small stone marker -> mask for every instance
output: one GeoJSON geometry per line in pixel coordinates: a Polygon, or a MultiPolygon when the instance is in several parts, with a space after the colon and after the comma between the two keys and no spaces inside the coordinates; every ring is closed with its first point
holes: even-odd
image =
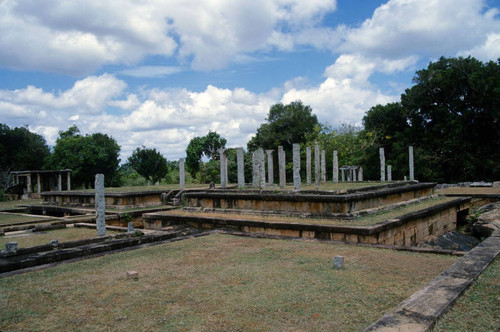
{"type": "Polygon", "coordinates": [[[105,203],[104,180],[104,174],[96,174],[95,179],[95,199],[96,217],[96,221],[97,235],[100,237],[105,235],[106,228],[105,221],[105,203]]]}
{"type": "Polygon", "coordinates": [[[300,166],[300,144],[295,143],[294,145],[293,143],[293,177],[294,189],[298,192],[301,188],[300,166]]]}
{"type": "Polygon", "coordinates": [[[127,277],[127,279],[137,280],[139,279],[139,275],[137,271],[127,271],[126,275],[127,277]]]}
{"type": "Polygon", "coordinates": [[[132,233],[136,231],[135,230],[134,224],[131,220],[129,223],[128,221],[127,227],[127,231],[128,233],[132,233]]]}
{"type": "Polygon", "coordinates": [[[50,242],[49,244],[54,246],[55,245],[59,244],[58,243],[58,241],[59,240],[55,239],[51,241],[50,242]]]}
{"type": "Polygon", "coordinates": [[[336,269],[343,269],[344,267],[344,257],[342,256],[335,256],[333,260],[333,268],[336,269]]]}
{"type": "Polygon", "coordinates": [[[6,245],[6,251],[9,252],[13,252],[17,251],[18,247],[18,242],[7,242],[6,245]]]}

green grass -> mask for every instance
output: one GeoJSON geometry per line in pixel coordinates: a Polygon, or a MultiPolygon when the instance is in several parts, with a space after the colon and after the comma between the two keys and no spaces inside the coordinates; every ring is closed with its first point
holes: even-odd
{"type": "Polygon", "coordinates": [[[0,211],[3,211],[18,208],[20,204],[21,205],[38,205],[42,204],[42,200],[40,199],[31,199],[27,200],[18,200],[6,201],[0,202],[0,211]]]}
{"type": "Polygon", "coordinates": [[[35,216],[30,216],[11,214],[0,214],[0,226],[10,224],[14,224],[28,222],[32,222],[39,221],[43,223],[49,220],[48,218],[43,218],[35,216]]]}
{"type": "Polygon", "coordinates": [[[399,207],[387,211],[383,211],[361,217],[357,217],[353,220],[338,219],[332,218],[306,218],[279,216],[271,216],[241,213],[205,212],[198,212],[186,210],[174,210],[163,213],[167,214],[192,216],[213,217],[220,218],[241,219],[270,222],[291,223],[326,225],[364,226],[374,225],[392,219],[396,218],[409,213],[425,209],[438,204],[453,200],[455,198],[438,197],[411,204],[407,206],[399,207]]]}
{"type": "Polygon", "coordinates": [[[449,195],[456,194],[466,195],[483,194],[500,194],[500,188],[484,187],[453,187],[451,188],[441,189],[437,191],[438,193],[443,194],[449,195]]]}
{"type": "Polygon", "coordinates": [[[437,323],[433,330],[434,331],[498,331],[500,324],[500,258],[497,257],[495,261],[483,272],[472,286],[457,301],[450,311],[443,316],[437,323]]]}
{"type": "Polygon", "coordinates": [[[0,330],[90,330],[94,331],[121,330],[153,331],[160,330],[189,331],[354,331],[363,329],[424,285],[454,262],[454,257],[399,252],[387,250],[301,241],[283,241],[234,237],[226,235],[212,235],[102,257],[59,266],[44,270],[0,279],[0,330]],[[332,270],[332,258],[335,254],[345,257],[345,270],[332,270]],[[139,281],[126,280],[126,271],[139,271],[139,281]]]}
{"type": "MultiPolygon", "coordinates": [[[[0,248],[5,249],[6,242],[18,242],[18,248],[25,248],[40,245],[47,244],[56,239],[60,242],[80,240],[83,239],[97,237],[96,229],[69,227],[71,228],[60,229],[43,232],[35,233],[28,231],[24,233],[21,233],[17,236],[0,236],[0,248]]],[[[106,230],[106,235],[118,234],[120,232],[106,230]]]]}

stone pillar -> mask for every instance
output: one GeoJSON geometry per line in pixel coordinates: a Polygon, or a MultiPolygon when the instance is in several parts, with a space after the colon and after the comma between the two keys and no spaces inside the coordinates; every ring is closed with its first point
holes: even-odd
{"type": "Polygon", "coordinates": [[[69,171],[67,174],[67,190],[70,191],[71,189],[71,174],[69,171]]]}
{"type": "Polygon", "coordinates": [[[344,169],[341,169],[341,181],[344,182],[345,180],[345,178],[344,169]]]}
{"type": "Polygon", "coordinates": [[[358,173],[358,181],[362,182],[363,180],[363,167],[360,167],[358,173]]]}
{"type": "Polygon", "coordinates": [[[181,190],[184,189],[185,183],[185,160],[186,159],[183,158],[179,159],[179,185],[181,190]]]}
{"type": "Polygon", "coordinates": [[[339,171],[338,166],[338,151],[336,150],[334,151],[333,152],[333,181],[334,183],[338,183],[339,181],[338,175],[339,171]]]}
{"type": "Polygon", "coordinates": [[[236,149],[237,153],[237,162],[238,182],[238,188],[243,188],[245,187],[244,170],[244,151],[242,147],[236,149]]]}
{"type": "Polygon", "coordinates": [[[62,191],[62,176],[60,172],[58,175],[58,177],[57,190],[60,191],[62,191]]]}
{"type": "Polygon", "coordinates": [[[37,173],[37,191],[39,195],[41,192],[41,186],[40,175],[41,174],[37,173]]]}
{"type": "Polygon", "coordinates": [[[258,181],[257,172],[258,170],[256,153],[255,150],[252,154],[252,185],[253,187],[257,187],[258,185],[258,181]]]}
{"type": "Polygon", "coordinates": [[[380,148],[379,150],[380,162],[380,181],[384,182],[386,180],[385,173],[385,161],[384,148],[380,148]]]}
{"type": "Polygon", "coordinates": [[[352,176],[353,182],[356,182],[357,181],[356,177],[357,173],[355,168],[353,168],[352,171],[352,176]]]}
{"type": "Polygon", "coordinates": [[[226,188],[227,186],[227,164],[226,160],[225,149],[224,148],[220,148],[219,150],[220,158],[220,178],[221,188],[226,188]]]}
{"type": "Polygon", "coordinates": [[[300,145],[298,144],[293,144],[293,178],[294,188],[296,191],[300,190],[301,186],[300,167],[300,145]]]}
{"type": "Polygon", "coordinates": [[[278,154],[279,174],[279,184],[280,188],[284,188],[286,185],[286,164],[285,153],[282,146],[278,146],[278,154]]]}
{"type": "Polygon", "coordinates": [[[314,150],[314,155],[315,179],[315,188],[318,189],[319,189],[320,185],[320,153],[319,144],[317,143],[315,143],[314,150]]]}
{"type": "Polygon", "coordinates": [[[266,150],[267,157],[268,177],[268,185],[273,185],[274,183],[274,173],[273,158],[272,154],[274,150],[266,150]]]}
{"type": "Polygon", "coordinates": [[[392,165],[387,165],[387,181],[392,181],[392,165]]]}
{"type": "Polygon", "coordinates": [[[31,178],[31,174],[29,174],[26,176],[27,180],[27,192],[28,194],[32,193],[32,187],[31,178]]]}
{"type": "Polygon", "coordinates": [[[96,174],[95,179],[95,198],[96,220],[97,236],[105,236],[106,227],[105,222],[105,201],[104,178],[104,174],[96,174]]]}
{"type": "Polygon", "coordinates": [[[311,147],[307,146],[309,147],[306,147],[306,183],[307,185],[311,185],[311,147]]]}
{"type": "Polygon", "coordinates": [[[322,183],[326,183],[326,152],[325,150],[321,150],[321,181],[322,183]]]}
{"type": "Polygon", "coordinates": [[[413,150],[413,146],[409,146],[409,179],[410,181],[414,181],[415,180],[414,175],[414,159],[413,150]]]}

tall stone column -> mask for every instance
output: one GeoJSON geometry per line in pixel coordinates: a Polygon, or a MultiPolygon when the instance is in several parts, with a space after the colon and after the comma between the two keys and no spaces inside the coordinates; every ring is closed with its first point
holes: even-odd
{"type": "Polygon", "coordinates": [[[183,158],[179,159],[179,185],[181,190],[184,189],[185,183],[185,160],[186,159],[183,158]]]}
{"type": "Polygon", "coordinates": [[[314,157],[315,177],[315,188],[318,189],[319,189],[320,185],[320,153],[319,144],[317,143],[315,143],[314,148],[314,157]]]}
{"type": "Polygon", "coordinates": [[[104,174],[96,174],[95,179],[95,198],[96,220],[97,236],[102,237],[100,236],[105,236],[106,229],[105,220],[105,199],[104,178],[104,174]]]}
{"type": "Polygon", "coordinates": [[[298,144],[293,144],[293,177],[294,189],[298,192],[301,188],[300,166],[300,145],[298,144]]]}
{"type": "Polygon", "coordinates": [[[266,187],[266,183],[265,164],[265,158],[264,151],[262,148],[258,148],[256,153],[257,173],[257,177],[258,185],[261,189],[266,187]]]}
{"type": "Polygon", "coordinates": [[[67,174],[67,191],[70,191],[71,189],[71,174],[69,171],[67,174]]]}
{"type": "Polygon", "coordinates": [[[352,176],[353,182],[357,182],[357,177],[356,179],[357,173],[355,168],[353,168],[352,171],[352,176]]]}
{"type": "Polygon", "coordinates": [[[279,174],[279,184],[280,188],[284,188],[286,185],[286,164],[285,153],[283,149],[283,146],[278,146],[278,154],[279,174]]]}
{"type": "Polygon", "coordinates": [[[326,152],[325,150],[321,150],[321,181],[322,183],[326,183],[326,152]]]}
{"type": "Polygon", "coordinates": [[[362,182],[363,180],[363,167],[360,167],[358,173],[358,181],[362,182]]]}
{"type": "Polygon", "coordinates": [[[379,150],[380,162],[380,181],[384,182],[386,180],[385,173],[385,161],[384,148],[380,148],[379,150]]]}
{"type": "Polygon", "coordinates": [[[258,185],[258,175],[257,156],[256,156],[257,154],[255,150],[252,154],[252,185],[253,187],[257,187],[258,185]]]}
{"type": "Polygon", "coordinates": [[[32,193],[32,187],[31,174],[29,174],[26,176],[27,182],[27,192],[28,194],[32,193]]]}
{"type": "Polygon", "coordinates": [[[62,191],[62,176],[60,172],[58,175],[58,180],[57,189],[58,191],[62,191]]]}
{"type": "Polygon", "coordinates": [[[334,183],[338,183],[339,181],[339,174],[338,155],[338,151],[336,150],[334,151],[333,152],[333,181],[334,183]]]}
{"type": "Polygon", "coordinates": [[[387,181],[392,181],[392,165],[387,165],[387,181]]]}
{"type": "Polygon", "coordinates": [[[311,147],[307,146],[306,149],[306,183],[307,185],[311,185],[311,163],[311,147]]]}
{"type": "Polygon", "coordinates": [[[243,148],[240,147],[236,149],[237,153],[237,162],[238,182],[238,188],[243,188],[245,187],[244,170],[244,152],[243,148]]]}
{"type": "Polygon", "coordinates": [[[413,150],[413,146],[409,146],[409,179],[410,181],[414,181],[415,180],[414,175],[414,159],[413,150]]]}
{"type": "Polygon", "coordinates": [[[41,182],[40,175],[41,174],[37,173],[37,191],[39,195],[41,192],[41,182]]]}
{"type": "Polygon", "coordinates": [[[220,174],[221,188],[226,188],[227,186],[227,164],[226,160],[225,149],[224,148],[220,148],[219,150],[220,160],[220,174]]]}
{"type": "Polygon", "coordinates": [[[274,150],[266,150],[267,158],[267,164],[268,170],[267,168],[268,174],[268,185],[273,185],[274,183],[274,171],[273,158],[272,154],[274,150]]]}

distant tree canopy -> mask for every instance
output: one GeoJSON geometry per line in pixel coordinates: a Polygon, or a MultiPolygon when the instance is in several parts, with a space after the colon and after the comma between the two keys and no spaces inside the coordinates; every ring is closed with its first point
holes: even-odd
{"type": "Polygon", "coordinates": [[[167,160],[155,149],[149,149],[144,146],[136,149],[128,159],[129,163],[134,170],[152,184],[156,183],[166,176],[167,170],[167,160]]]}
{"type": "Polygon", "coordinates": [[[218,160],[218,150],[225,147],[227,140],[221,136],[216,132],[209,131],[209,133],[202,137],[196,137],[191,140],[186,150],[186,166],[193,176],[201,170],[201,166],[202,156],[212,160],[218,160]]]}
{"type": "Polygon", "coordinates": [[[61,131],[54,147],[51,159],[51,166],[56,169],[60,169],[69,168],[73,170],[72,179],[76,187],[81,186],[92,187],[95,179],[95,174],[100,173],[104,174],[105,178],[105,186],[111,186],[117,183],[117,172],[120,160],[119,157],[120,148],[115,139],[105,134],[99,133],[82,136],[77,126],[72,126],[66,131],[61,131]]]}
{"type": "Polygon", "coordinates": [[[304,143],[306,140],[306,135],[313,132],[315,126],[319,124],[316,115],[312,114],[312,110],[310,106],[306,106],[300,101],[296,101],[286,105],[279,103],[271,106],[265,123],[258,128],[255,136],[251,138],[247,145],[249,151],[254,151],[260,147],[267,149],[276,149],[279,145],[283,146],[285,150],[291,150],[294,143],[304,143]]]}
{"type": "Polygon", "coordinates": [[[407,167],[407,146],[415,145],[416,178],[444,182],[451,182],[471,180],[494,180],[500,178],[500,61],[483,63],[473,58],[441,58],[437,61],[429,64],[428,68],[418,71],[412,82],[416,84],[401,95],[401,102],[372,107],[363,119],[365,130],[374,133],[377,139],[377,143],[386,148],[386,153],[397,167],[405,171],[407,167]]]}
{"type": "Polygon", "coordinates": [[[0,124],[0,170],[6,171],[19,170],[29,170],[42,169],[46,160],[51,153],[44,137],[29,131],[28,127],[21,127],[11,128],[5,124],[0,124]]]}

